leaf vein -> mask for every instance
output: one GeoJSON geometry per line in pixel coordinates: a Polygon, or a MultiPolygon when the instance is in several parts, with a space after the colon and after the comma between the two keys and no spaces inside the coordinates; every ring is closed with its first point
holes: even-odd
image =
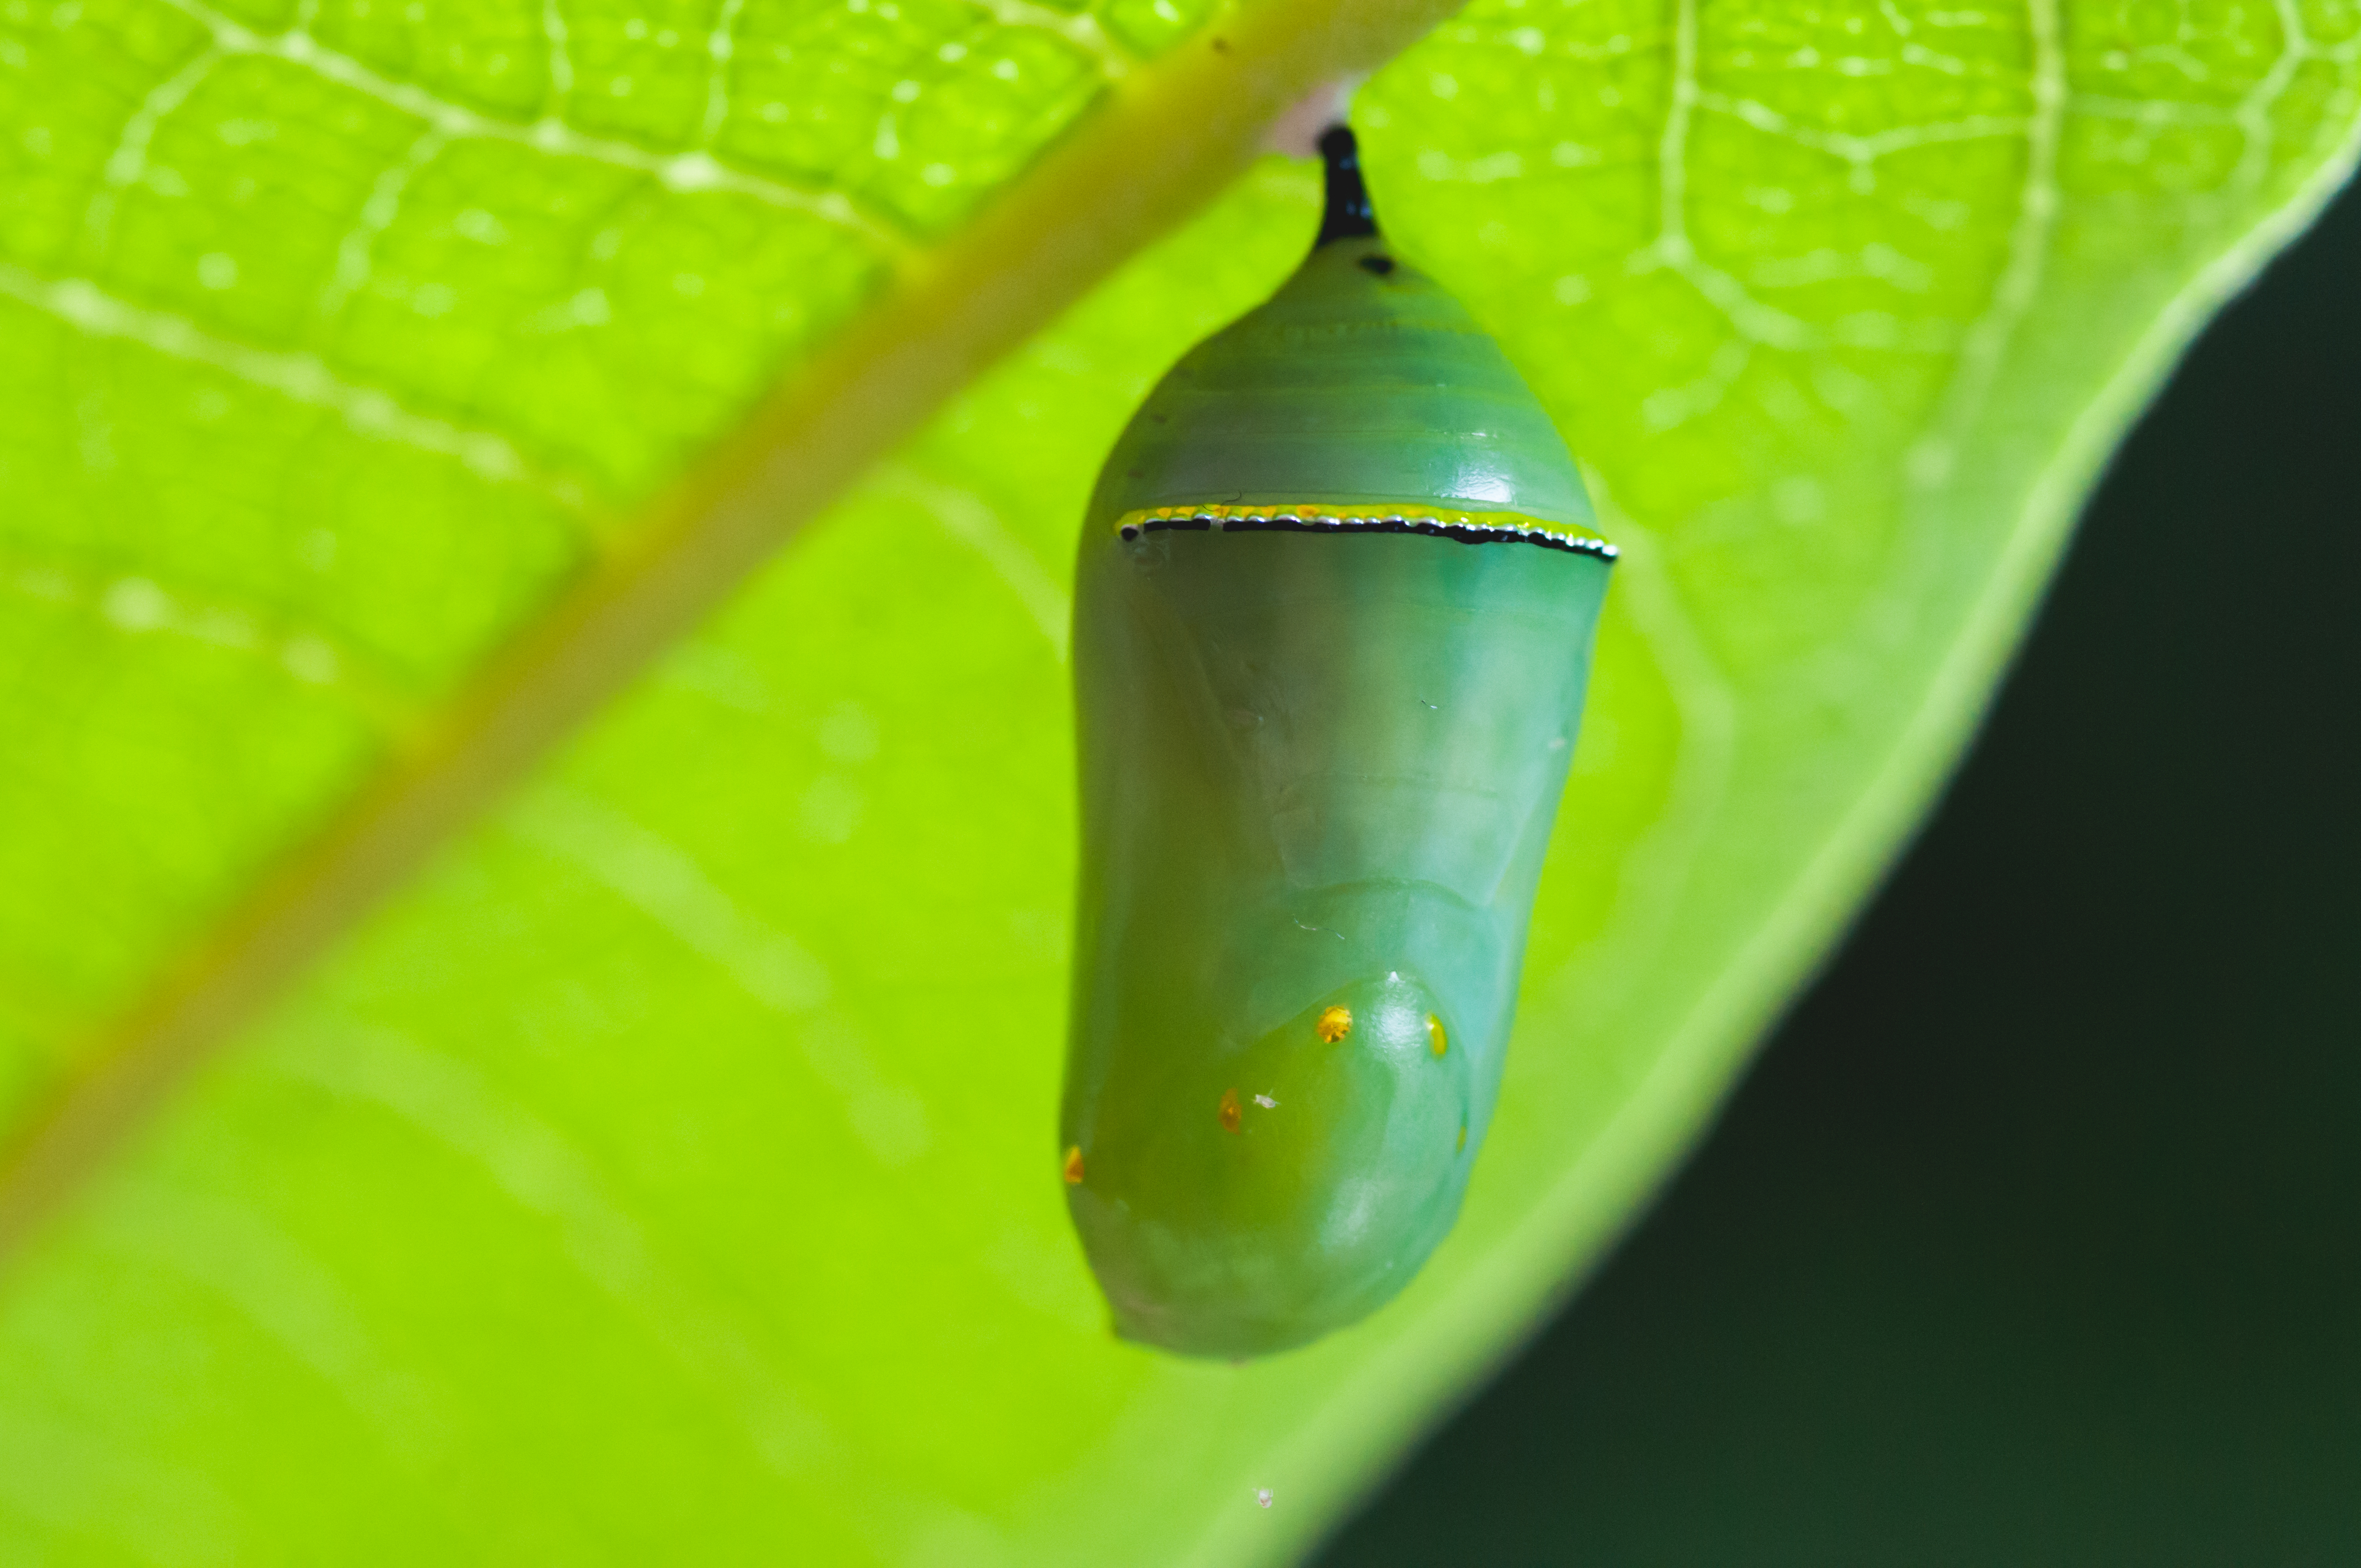
{"type": "Polygon", "coordinates": [[[1904,462],[1908,483],[1924,490],[1947,481],[1968,427],[1981,415],[2017,328],[2033,307],[2046,266],[2061,199],[2058,178],[2058,159],[2070,92],[2058,0],[2026,0],[2033,107],[2026,136],[2026,163],[2005,257],[1988,305],[1961,334],[1956,368],[1929,432],[1913,445],[1904,462]]]}
{"type": "Polygon", "coordinates": [[[990,506],[968,491],[928,480],[899,465],[884,479],[883,488],[917,504],[945,532],[981,557],[1052,645],[1061,663],[1067,657],[1071,619],[1071,600],[990,506]]]}
{"type": "Polygon", "coordinates": [[[120,576],[98,585],[58,565],[0,561],[0,587],[24,600],[64,607],[99,622],[119,637],[176,636],[206,645],[252,655],[305,685],[338,693],[369,718],[379,730],[392,736],[412,730],[420,719],[418,705],[336,636],[266,611],[158,580],[154,573],[120,576]]]}
{"type": "Polygon", "coordinates": [[[145,95],[120,128],[115,145],[103,166],[102,177],[85,209],[82,228],[93,255],[104,256],[111,237],[113,220],[123,192],[137,184],[148,172],[148,154],[156,130],[163,119],[181,105],[225,55],[216,44],[200,49],[188,61],[164,78],[145,95]]]}
{"type": "Polygon", "coordinates": [[[214,334],[182,317],[134,304],[109,293],[86,278],[46,279],[0,262],[0,296],[41,312],[93,336],[126,341],[177,360],[205,366],[296,401],[335,413],[358,433],[456,460],[487,481],[533,487],[577,511],[585,501],[575,483],[541,473],[501,434],[463,426],[409,409],[382,389],[347,379],[314,355],[259,348],[214,334]]]}
{"type": "Polygon", "coordinates": [[[430,128],[420,136],[399,159],[381,172],[352,224],[338,241],[335,266],[318,298],[314,313],[324,320],[335,317],[367,281],[372,269],[374,245],[393,224],[411,181],[443,150],[450,139],[440,127],[430,128]]]}
{"type": "Polygon", "coordinates": [[[196,0],[164,1],[213,30],[220,52],[281,60],[428,123],[450,137],[499,141],[653,176],[667,189],[681,192],[720,190],[818,217],[858,235],[879,254],[899,263],[909,260],[914,241],[896,221],[863,208],[841,190],[802,185],[728,167],[702,149],[676,155],[657,154],[634,144],[580,132],[555,115],[526,125],[504,121],[464,106],[417,85],[390,78],[357,60],[324,46],[307,33],[291,29],[270,36],[257,33],[196,0]]]}

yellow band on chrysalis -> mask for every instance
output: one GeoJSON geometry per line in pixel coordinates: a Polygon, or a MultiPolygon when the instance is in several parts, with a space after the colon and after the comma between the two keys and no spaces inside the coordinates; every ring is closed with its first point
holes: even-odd
{"type": "Polygon", "coordinates": [[[1451,538],[1468,543],[1524,542],[1612,559],[1619,552],[1597,532],[1572,525],[1544,522],[1519,513],[1470,510],[1415,503],[1387,503],[1365,506],[1294,504],[1223,504],[1180,505],[1136,510],[1118,518],[1114,529],[1122,539],[1134,540],[1145,533],[1176,529],[1219,532],[1407,532],[1451,538]]]}

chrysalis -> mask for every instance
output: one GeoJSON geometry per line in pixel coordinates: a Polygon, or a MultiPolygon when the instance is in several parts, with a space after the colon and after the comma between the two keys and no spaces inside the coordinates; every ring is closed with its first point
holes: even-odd
{"type": "Polygon", "coordinates": [[[1329,203],[1312,252],[1270,302],[1191,351],[1153,391],[1121,436],[1097,484],[1081,540],[1074,642],[1082,824],[1076,968],[1059,1157],[1073,1218],[1122,1335],[1186,1354],[1241,1357],[1289,1348],[1364,1316],[1402,1288],[1453,1223],[1498,1092],[1532,902],[1576,735],[1610,558],[1574,463],[1532,392],[1455,299],[1392,253],[1373,221],[1349,130],[1323,136],[1329,203]]]}

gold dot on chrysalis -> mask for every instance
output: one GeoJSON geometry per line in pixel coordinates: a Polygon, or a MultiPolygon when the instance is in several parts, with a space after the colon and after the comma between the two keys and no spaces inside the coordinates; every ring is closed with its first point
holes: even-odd
{"type": "Polygon", "coordinates": [[[1463,1124],[1458,1132],[1456,1145],[1456,1150],[1461,1151],[1465,1150],[1467,1139],[1467,1127],[1463,1124]]]}
{"type": "Polygon", "coordinates": [[[1062,1175],[1067,1185],[1079,1185],[1084,1179],[1085,1168],[1082,1151],[1077,1146],[1070,1147],[1065,1156],[1062,1166],[1062,1175]]]}
{"type": "Polygon", "coordinates": [[[1221,1098],[1218,1110],[1218,1118],[1224,1131],[1234,1133],[1239,1132],[1242,1119],[1242,1109],[1236,1090],[1233,1088],[1224,1091],[1221,1098]]]}
{"type": "Polygon", "coordinates": [[[1334,1044],[1345,1038],[1350,1031],[1352,1025],[1352,1014],[1349,1009],[1341,1005],[1330,1005],[1323,1011],[1315,1024],[1315,1034],[1323,1042],[1334,1044]]]}
{"type": "Polygon", "coordinates": [[[1445,1030],[1438,1016],[1430,1014],[1427,1023],[1432,1052],[1437,1058],[1444,1057],[1447,1048],[1447,1037],[1445,1030]]]}

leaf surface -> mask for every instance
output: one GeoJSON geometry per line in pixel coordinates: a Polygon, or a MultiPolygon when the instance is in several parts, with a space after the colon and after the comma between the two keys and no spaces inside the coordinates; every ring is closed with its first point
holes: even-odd
{"type": "MultiPolygon", "coordinates": [[[[1065,1223],[1051,1142],[1073,851],[1063,641],[1071,537],[1094,466],[1130,406],[1177,354],[1284,276],[1313,221],[1308,171],[1266,168],[981,381],[773,563],[215,1063],[13,1267],[0,1309],[0,1543],[58,1561],[748,1558],[954,1563],[1281,1561],[1576,1274],[1700,1124],[1747,1046],[1867,887],[1969,733],[2103,455],[2191,332],[2351,167],[2361,13],[2344,0],[2249,8],[1651,5],[1485,0],[1380,75],[1356,110],[1389,229],[1499,333],[1588,465],[1624,554],[1534,938],[1502,1109],[1459,1229],[1399,1304],[1312,1350],[1243,1368],[1187,1365],[1114,1343],[1065,1223]]],[[[1108,70],[1181,37],[1185,16],[878,5],[796,14],[752,1],[670,20],[555,6],[315,10],[225,16],[173,5],[11,16],[46,57],[24,77],[0,269],[8,609],[0,1024],[22,1107],[75,1066],[73,1043],[468,678],[775,369],[843,325],[1089,106],[1108,70]],[[1044,51],[1016,98],[943,51],[967,38],[1044,51]],[[765,59],[829,87],[762,97],[765,59]],[[897,119],[901,71],[943,64],[897,119]]]]}

